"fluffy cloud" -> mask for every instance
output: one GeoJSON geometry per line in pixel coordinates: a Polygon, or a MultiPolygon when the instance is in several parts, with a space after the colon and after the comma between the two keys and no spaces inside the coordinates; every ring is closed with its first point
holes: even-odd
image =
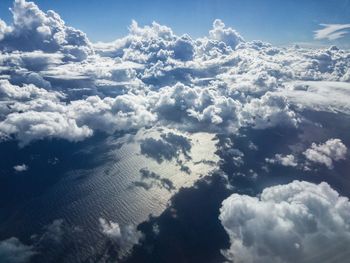
{"type": "Polygon", "coordinates": [[[325,164],[328,168],[328,169],[332,169],[333,167],[333,161],[345,160],[347,152],[347,148],[342,142],[340,139],[330,139],[325,142],[326,143],[320,144],[312,143],[311,147],[308,149],[303,153],[307,159],[308,160],[315,163],[325,164]]]}
{"type": "Polygon", "coordinates": [[[67,27],[58,14],[51,10],[47,11],[46,13],[42,11],[32,2],[27,2],[24,0],[15,0],[11,11],[13,15],[13,24],[9,30],[4,31],[5,26],[2,21],[0,25],[2,35],[2,39],[0,42],[0,49],[7,51],[15,51],[13,50],[28,51],[41,50],[47,52],[57,52],[59,51],[67,55],[67,59],[80,60],[85,59],[88,54],[92,52],[89,41],[84,33],[71,27],[67,27]]]}
{"type": "Polygon", "coordinates": [[[210,130],[214,131],[219,129],[222,130],[229,128],[237,127],[238,121],[238,113],[241,107],[241,103],[234,99],[223,95],[213,88],[209,87],[207,88],[191,87],[178,83],[171,87],[163,87],[157,95],[159,97],[155,105],[155,109],[157,112],[160,119],[168,122],[177,123],[178,125],[190,130],[193,129],[210,130]]]}
{"type": "Polygon", "coordinates": [[[299,121],[297,116],[295,112],[289,108],[289,104],[285,97],[276,95],[268,92],[259,99],[253,99],[248,103],[244,107],[241,114],[241,119],[242,123],[247,123],[252,125],[256,128],[261,129],[281,125],[286,125],[297,126],[299,121]]]}
{"type": "Polygon", "coordinates": [[[216,19],[213,24],[213,29],[209,31],[209,34],[210,38],[216,40],[221,41],[233,49],[235,49],[238,44],[242,42],[244,42],[244,40],[240,35],[240,34],[233,29],[231,28],[226,28],[225,24],[219,19],[216,19]]]}
{"type": "Polygon", "coordinates": [[[231,248],[223,252],[229,259],[238,262],[252,263],[265,262],[276,262],[280,263],[295,262],[330,262],[334,259],[338,262],[343,262],[347,260],[348,254],[346,249],[350,244],[350,203],[348,198],[341,196],[326,183],[317,184],[299,181],[294,181],[289,184],[265,188],[261,195],[257,197],[235,194],[223,201],[220,211],[220,220],[231,240],[231,248]]]}
{"type": "Polygon", "coordinates": [[[11,29],[12,28],[8,27],[4,21],[0,19],[0,42],[4,37],[11,29]]]}
{"type": "Polygon", "coordinates": [[[1,262],[12,263],[22,263],[29,262],[30,258],[36,254],[32,246],[29,246],[22,243],[17,238],[13,237],[10,238],[2,241],[0,241],[0,260],[1,262]]]}
{"type": "Polygon", "coordinates": [[[29,167],[25,164],[20,164],[22,165],[16,165],[12,168],[17,172],[22,172],[27,171],[29,167]]]}
{"type": "Polygon", "coordinates": [[[131,249],[136,243],[137,245],[139,241],[142,236],[140,232],[136,230],[136,228],[135,227],[131,225],[127,225],[122,227],[117,223],[100,218],[99,221],[102,233],[111,240],[115,242],[121,247],[127,249],[131,249]]]}
{"type": "Polygon", "coordinates": [[[10,134],[15,134],[20,141],[22,146],[26,145],[33,140],[38,140],[49,137],[66,139],[72,141],[78,141],[90,136],[93,132],[86,126],[79,127],[74,119],[66,118],[66,116],[56,112],[40,112],[28,111],[23,113],[12,113],[7,116],[6,120],[0,123],[0,131],[4,134],[3,136],[10,134]]]}
{"type": "Polygon", "coordinates": [[[348,87],[350,72],[349,52],[335,48],[325,49],[279,48],[260,41],[247,42],[233,29],[227,26],[220,20],[215,20],[212,28],[205,37],[194,39],[187,35],[178,36],[168,27],[154,22],[150,25],[141,26],[133,20],[128,35],[113,42],[91,44],[84,33],[66,25],[54,11],[42,12],[35,3],[16,0],[12,9],[13,25],[9,26],[0,21],[0,95],[2,102],[0,106],[0,137],[5,140],[15,138],[23,145],[46,138],[58,138],[74,141],[80,141],[90,136],[97,130],[109,133],[158,125],[170,126],[192,132],[233,133],[244,127],[260,129],[286,125],[297,127],[302,120],[300,113],[303,108],[330,111],[339,111],[349,114],[350,110],[347,102],[350,98],[348,87]]]}
{"type": "Polygon", "coordinates": [[[45,89],[36,87],[35,85],[31,84],[25,84],[21,87],[14,85],[13,85],[7,80],[0,80],[0,97],[3,101],[7,100],[10,104],[11,101],[25,101],[37,99],[39,98],[49,100],[56,101],[60,99],[60,98],[64,98],[64,96],[58,92],[52,92],[48,91],[45,89]]]}
{"type": "Polygon", "coordinates": [[[0,123],[0,133],[4,138],[14,135],[20,140],[21,145],[25,145],[32,141],[47,138],[60,138],[72,141],[79,141],[92,135],[94,130],[101,130],[112,133],[117,130],[130,129],[146,126],[152,122],[155,118],[152,113],[148,112],[145,106],[146,102],[144,98],[133,95],[125,95],[114,98],[108,98],[102,99],[97,96],[92,96],[82,100],[74,100],[67,104],[61,101],[65,97],[60,93],[38,88],[31,84],[20,87],[11,84],[6,80],[0,82],[0,95],[6,103],[0,110],[6,116],[0,123]]]}
{"type": "Polygon", "coordinates": [[[290,166],[294,167],[298,165],[297,161],[295,159],[294,155],[290,154],[289,155],[275,154],[274,158],[268,158],[264,159],[269,163],[276,164],[276,163],[284,166],[290,166]]]}

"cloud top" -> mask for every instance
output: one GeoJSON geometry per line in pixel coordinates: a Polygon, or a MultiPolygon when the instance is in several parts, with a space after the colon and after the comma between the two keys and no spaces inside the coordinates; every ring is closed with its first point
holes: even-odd
{"type": "Polygon", "coordinates": [[[265,188],[259,197],[253,197],[244,195],[234,194],[223,201],[220,211],[220,220],[231,240],[231,248],[223,252],[227,257],[235,262],[255,263],[264,262],[278,263],[297,262],[330,262],[335,258],[342,263],[349,255],[346,249],[350,244],[350,203],[348,198],[341,196],[326,183],[315,184],[302,181],[293,181],[293,183],[265,188]]]}
{"type": "Polygon", "coordinates": [[[283,48],[259,41],[247,41],[235,30],[219,19],[215,20],[207,36],[195,39],[187,35],[176,35],[171,28],[154,22],[149,25],[141,26],[134,20],[129,28],[129,34],[110,43],[91,43],[83,32],[66,25],[55,11],[44,12],[32,2],[16,0],[12,9],[13,23],[9,26],[0,20],[0,140],[16,139],[22,147],[36,140],[53,139],[64,139],[74,142],[81,141],[91,136],[97,131],[112,134],[118,131],[126,131],[157,126],[166,126],[188,132],[233,133],[242,128],[265,129],[278,126],[298,128],[303,119],[301,110],[308,108],[350,113],[348,85],[350,78],[349,52],[334,48],[309,50],[300,48],[283,48]],[[298,81],[306,84],[294,84],[298,81]]]}
{"type": "Polygon", "coordinates": [[[333,162],[335,161],[344,160],[346,157],[347,152],[347,148],[342,142],[340,139],[330,139],[323,143],[319,144],[313,143],[312,144],[310,148],[308,149],[303,153],[307,159],[308,160],[315,163],[324,164],[328,169],[332,169],[333,167],[333,162]]]}

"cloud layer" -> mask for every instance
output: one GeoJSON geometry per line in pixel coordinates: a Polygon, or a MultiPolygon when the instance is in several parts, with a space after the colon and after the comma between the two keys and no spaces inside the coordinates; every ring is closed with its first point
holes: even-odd
{"type": "Polygon", "coordinates": [[[110,43],[91,43],[83,32],[66,25],[55,11],[42,12],[34,3],[21,0],[16,0],[12,9],[13,23],[9,25],[0,21],[0,100],[0,139],[5,140],[16,139],[22,147],[37,140],[58,138],[73,141],[81,141],[99,131],[111,134],[117,131],[125,131],[154,126],[168,126],[190,132],[232,133],[243,127],[262,129],[278,126],[298,127],[302,119],[302,109],[314,107],[316,110],[350,112],[347,102],[350,98],[347,85],[350,80],[350,70],[349,53],[334,47],[326,49],[279,48],[260,41],[247,42],[241,35],[218,19],[213,22],[213,27],[206,36],[194,39],[187,35],[176,35],[171,28],[154,22],[150,25],[141,26],[133,20],[127,36],[110,43]],[[330,93],[335,95],[342,103],[328,99],[330,93]],[[334,89],[335,82],[340,88],[334,89]]]}

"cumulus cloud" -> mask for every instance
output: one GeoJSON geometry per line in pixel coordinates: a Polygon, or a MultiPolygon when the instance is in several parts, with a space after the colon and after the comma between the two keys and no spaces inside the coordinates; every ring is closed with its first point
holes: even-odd
{"type": "Polygon", "coordinates": [[[22,165],[16,165],[12,168],[17,172],[22,172],[27,171],[29,167],[25,164],[20,164],[22,165]]]}
{"type": "Polygon", "coordinates": [[[6,120],[0,123],[0,130],[5,134],[15,134],[20,141],[22,146],[23,146],[34,140],[39,140],[45,138],[60,138],[72,141],[78,141],[90,136],[93,132],[86,126],[79,127],[74,120],[56,112],[40,112],[29,111],[22,113],[12,113],[7,116],[6,120]]]}
{"type": "Polygon", "coordinates": [[[30,258],[36,254],[32,246],[24,245],[21,241],[14,237],[4,240],[0,241],[0,260],[1,262],[12,263],[24,263],[29,262],[30,258]]]}
{"type": "Polygon", "coordinates": [[[24,83],[22,87],[14,85],[13,85],[7,80],[0,80],[0,98],[4,101],[6,100],[10,102],[13,101],[26,101],[35,99],[39,98],[56,101],[60,98],[64,98],[64,95],[58,92],[54,92],[54,91],[51,92],[43,88],[39,88],[32,84],[25,84],[24,83]]]}
{"type": "Polygon", "coordinates": [[[121,247],[127,249],[131,249],[134,245],[138,243],[142,235],[139,231],[137,231],[135,227],[131,225],[122,226],[122,227],[117,223],[110,221],[107,220],[103,218],[99,218],[99,221],[102,233],[107,237],[114,242],[115,242],[121,247]]]}
{"type": "Polygon", "coordinates": [[[290,166],[294,167],[298,165],[297,161],[294,155],[290,154],[289,155],[275,154],[274,158],[265,158],[266,162],[274,164],[279,164],[285,166],[290,166]]]}
{"type": "Polygon", "coordinates": [[[112,42],[91,44],[84,33],[67,25],[54,11],[43,12],[34,3],[23,0],[16,0],[12,9],[13,25],[9,26],[0,21],[0,99],[0,138],[4,140],[15,139],[23,146],[35,140],[58,138],[73,141],[80,141],[91,136],[98,130],[111,134],[117,131],[124,131],[157,125],[171,127],[191,132],[232,133],[243,127],[262,129],[278,126],[298,127],[301,121],[300,108],[350,113],[350,109],[347,102],[350,97],[347,83],[350,79],[350,69],[349,52],[334,48],[324,49],[281,48],[259,41],[248,42],[237,32],[218,19],[214,21],[213,27],[205,37],[194,39],[187,35],[176,35],[171,28],[154,22],[150,25],[141,26],[134,20],[130,26],[128,35],[112,42]]]}
{"type": "Polygon", "coordinates": [[[308,160],[312,162],[326,165],[328,169],[332,169],[333,167],[333,162],[335,161],[344,160],[346,157],[347,152],[347,148],[342,142],[340,139],[330,139],[325,142],[326,143],[320,144],[312,143],[311,147],[308,149],[303,153],[307,159],[308,160]]]}
{"type": "Polygon", "coordinates": [[[249,103],[245,104],[241,114],[241,121],[244,123],[248,123],[259,129],[263,129],[268,127],[272,127],[282,125],[286,125],[297,126],[298,122],[299,122],[298,117],[294,111],[290,109],[287,99],[283,96],[276,95],[268,92],[259,99],[252,99],[249,103]]]}
{"type": "Polygon", "coordinates": [[[293,181],[293,183],[265,188],[259,197],[253,197],[244,195],[234,194],[223,201],[219,218],[230,238],[231,244],[230,249],[224,251],[225,257],[236,262],[254,263],[263,262],[276,262],[280,263],[295,262],[340,262],[346,261],[349,255],[347,248],[350,244],[350,223],[349,219],[350,203],[348,198],[341,196],[326,183],[315,184],[301,181],[293,181]]]}
{"type": "Polygon", "coordinates": [[[13,15],[13,24],[10,29],[3,32],[6,25],[1,22],[0,29],[2,33],[2,39],[0,42],[0,49],[7,51],[15,51],[13,50],[28,51],[41,50],[47,52],[61,52],[67,55],[67,59],[82,60],[86,58],[88,54],[92,52],[89,41],[84,33],[71,27],[66,26],[64,22],[57,13],[51,10],[47,11],[46,13],[39,9],[37,5],[32,2],[27,2],[24,0],[15,0],[11,11],[13,15]]]}
{"type": "Polygon", "coordinates": [[[155,109],[158,113],[159,119],[168,122],[176,123],[179,125],[190,130],[193,129],[210,130],[214,131],[218,129],[223,130],[226,128],[237,128],[238,120],[237,116],[241,106],[240,102],[224,95],[212,88],[189,87],[179,83],[178,83],[171,87],[166,87],[162,88],[157,101],[155,105],[155,109]]]}
{"type": "Polygon", "coordinates": [[[129,95],[119,96],[115,98],[106,98],[102,99],[97,96],[91,96],[85,99],[72,101],[69,103],[62,102],[64,96],[57,92],[38,88],[31,84],[20,87],[11,84],[6,80],[0,82],[0,96],[3,97],[7,104],[2,110],[6,115],[5,119],[0,122],[0,133],[4,136],[15,135],[20,140],[21,145],[25,145],[32,141],[47,138],[60,138],[72,141],[79,141],[92,135],[94,130],[101,130],[112,133],[117,130],[130,129],[146,126],[156,119],[152,113],[148,112],[144,104],[146,102],[144,98],[133,95],[129,95]]]}
{"type": "Polygon", "coordinates": [[[230,47],[234,49],[239,43],[244,42],[244,39],[240,35],[238,32],[231,28],[227,28],[223,22],[219,19],[216,19],[213,23],[213,29],[209,31],[209,37],[215,40],[221,41],[230,47]]]}
{"type": "Polygon", "coordinates": [[[348,33],[350,28],[350,24],[319,24],[324,28],[314,31],[315,35],[314,36],[315,39],[322,39],[335,40],[343,37],[348,33]]]}
{"type": "MultiPolygon", "coordinates": [[[[242,128],[265,129],[278,126],[298,128],[303,119],[303,109],[350,114],[350,67],[349,52],[335,47],[327,49],[312,49],[275,47],[262,41],[247,41],[234,29],[217,18],[206,36],[199,38],[175,34],[170,27],[154,22],[149,25],[139,25],[136,21],[132,22],[127,35],[110,43],[91,43],[83,32],[66,25],[59,15],[53,11],[42,12],[36,4],[22,0],[15,0],[12,10],[13,21],[10,26],[0,19],[0,140],[17,140],[22,147],[36,140],[53,139],[62,139],[74,142],[83,140],[100,131],[110,134],[120,131],[128,131],[142,128],[166,126],[180,130],[181,134],[200,132],[219,134],[237,133],[242,128]]],[[[325,184],[316,185],[303,182],[294,182],[288,185],[266,188],[260,197],[234,195],[225,200],[220,211],[220,220],[231,238],[231,248],[224,254],[236,262],[302,262],[302,259],[311,262],[319,262],[336,254],[346,262],[345,251],[349,244],[349,202],[325,184]]],[[[192,142],[185,136],[175,133],[167,133],[157,138],[146,138],[140,142],[140,153],[159,162],[176,160],[183,170],[185,162],[191,158],[192,142]]],[[[303,153],[309,163],[325,164],[331,170],[334,162],[346,158],[347,148],[339,139],[332,139],[322,144],[314,144],[303,153]]],[[[102,233],[116,244],[127,249],[138,243],[141,235],[133,226],[124,226],[101,218],[99,222],[102,233]]],[[[10,262],[24,262],[34,255],[33,247],[22,244],[17,238],[0,241],[0,261],[4,258],[10,262]]],[[[149,170],[143,168],[140,172],[141,180],[133,183],[146,188],[159,185],[170,191],[174,189],[173,182],[149,170]]],[[[344,35],[350,25],[327,25],[316,33],[316,39],[336,39],[344,35]]],[[[62,239],[62,220],[57,220],[47,227],[43,239],[58,240],[62,239]]],[[[270,163],[294,167],[299,163],[293,155],[278,154],[265,160],[270,163]]],[[[224,150],[236,166],[244,165],[245,154],[230,144],[224,150]]],[[[18,164],[14,169],[21,172],[27,168],[25,164],[18,164]]],[[[255,145],[248,145],[252,149],[257,149],[255,145]]]]}
{"type": "Polygon", "coordinates": [[[0,42],[4,37],[11,29],[10,27],[6,25],[6,23],[2,20],[0,18],[0,42]]]}

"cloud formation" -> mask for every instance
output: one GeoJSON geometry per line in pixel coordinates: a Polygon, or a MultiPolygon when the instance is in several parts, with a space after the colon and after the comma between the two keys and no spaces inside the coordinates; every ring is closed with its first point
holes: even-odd
{"type": "Polygon", "coordinates": [[[343,262],[350,256],[346,248],[350,245],[350,203],[348,198],[341,196],[326,183],[315,184],[301,181],[293,181],[293,183],[265,188],[259,197],[253,197],[244,195],[234,194],[223,201],[219,218],[230,238],[231,244],[230,249],[224,251],[225,257],[236,262],[253,263],[266,262],[277,263],[298,262],[330,262],[334,261],[343,262]]]}
{"type": "Polygon", "coordinates": [[[121,247],[125,249],[131,249],[134,245],[138,243],[142,235],[139,231],[137,231],[135,227],[131,225],[127,225],[120,227],[121,226],[117,223],[110,221],[108,221],[103,218],[99,218],[99,221],[102,233],[107,237],[114,242],[115,242],[121,247]]]}
{"type": "Polygon", "coordinates": [[[333,112],[337,110],[350,115],[348,84],[350,80],[350,69],[349,52],[335,48],[325,49],[280,48],[260,41],[245,41],[241,35],[218,19],[213,22],[213,26],[206,36],[194,39],[187,35],[176,35],[171,28],[154,22],[150,25],[141,26],[134,20],[129,28],[129,34],[110,43],[91,43],[83,32],[68,26],[54,11],[43,12],[32,2],[16,0],[12,9],[13,23],[9,26],[0,21],[0,116],[0,139],[5,140],[17,139],[21,147],[33,141],[47,139],[64,139],[74,142],[83,140],[100,131],[111,134],[117,131],[125,131],[154,126],[167,126],[189,132],[232,133],[243,127],[262,129],[280,126],[298,127],[302,119],[302,110],[306,108],[333,112]]]}
{"type": "Polygon", "coordinates": [[[29,167],[25,164],[20,164],[22,165],[16,165],[12,168],[17,172],[22,172],[27,171],[29,167]]]}
{"type": "Polygon", "coordinates": [[[347,152],[347,148],[342,142],[340,139],[330,139],[325,142],[326,143],[320,144],[312,143],[311,147],[308,149],[303,153],[307,159],[308,160],[315,163],[324,164],[328,169],[332,169],[333,167],[333,162],[335,161],[344,160],[346,157],[347,152]]]}
{"type": "Polygon", "coordinates": [[[16,50],[25,51],[31,51],[40,50],[51,53],[56,52],[63,52],[68,60],[82,60],[86,58],[88,54],[92,52],[89,41],[84,33],[71,27],[66,26],[64,22],[57,13],[51,10],[47,11],[46,13],[42,11],[32,2],[27,2],[24,0],[15,0],[11,11],[13,15],[13,24],[9,27],[1,21],[0,26],[0,36],[2,39],[0,43],[0,48],[7,51],[12,51],[16,50]]]}
{"type": "Polygon", "coordinates": [[[274,164],[279,164],[285,166],[290,166],[294,167],[298,165],[297,161],[294,155],[290,154],[286,155],[279,154],[275,154],[274,158],[265,158],[266,162],[274,164]]]}
{"type": "Polygon", "coordinates": [[[21,241],[14,237],[10,238],[2,241],[0,241],[0,260],[1,262],[12,263],[24,263],[29,262],[30,258],[36,254],[32,246],[24,245],[21,241]]]}
{"type": "Polygon", "coordinates": [[[350,25],[350,24],[319,24],[324,28],[314,31],[315,35],[314,36],[315,39],[322,39],[335,40],[343,37],[347,34],[349,33],[350,25]]]}

